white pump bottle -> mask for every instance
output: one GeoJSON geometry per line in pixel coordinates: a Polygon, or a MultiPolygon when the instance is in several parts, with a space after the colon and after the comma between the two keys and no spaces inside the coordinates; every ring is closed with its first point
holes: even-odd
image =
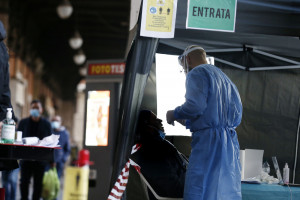
{"type": "Polygon", "coordinates": [[[287,163],[285,163],[285,167],[283,169],[283,180],[284,184],[288,184],[289,182],[289,168],[287,163]]]}
{"type": "Polygon", "coordinates": [[[15,123],[13,119],[12,118],[12,108],[7,108],[7,112],[6,117],[2,122],[3,123],[2,128],[1,138],[3,143],[9,143],[13,144],[15,139],[15,123]]]}

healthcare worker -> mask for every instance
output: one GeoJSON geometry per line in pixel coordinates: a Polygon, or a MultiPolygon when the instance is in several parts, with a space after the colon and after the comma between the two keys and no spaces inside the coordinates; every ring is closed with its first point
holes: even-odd
{"type": "Polygon", "coordinates": [[[192,133],[191,154],[189,160],[189,164],[186,176],[184,192],[184,200],[241,200],[241,169],[239,159],[239,144],[235,128],[240,124],[242,116],[242,103],[237,88],[225,74],[220,69],[213,65],[207,64],[206,57],[206,53],[202,47],[192,45],[186,48],[183,54],[179,57],[179,61],[187,75],[186,80],[186,91],[184,104],[175,108],[175,110],[169,110],[166,115],[168,124],[174,124],[174,120],[189,127],[192,133]]]}

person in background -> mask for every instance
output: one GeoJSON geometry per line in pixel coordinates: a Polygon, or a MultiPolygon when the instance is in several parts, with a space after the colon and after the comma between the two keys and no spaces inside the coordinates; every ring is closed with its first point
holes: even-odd
{"type": "MultiPolygon", "coordinates": [[[[2,125],[2,121],[6,118],[7,108],[12,108],[11,101],[11,97],[9,85],[9,77],[10,79],[9,72],[9,56],[6,45],[5,46],[4,40],[6,37],[6,32],[2,22],[0,20],[0,137],[1,139],[2,125]]],[[[0,171],[6,170],[10,170],[18,168],[19,166],[16,160],[5,160],[0,158],[0,171]]],[[[16,122],[16,119],[13,112],[13,118],[16,122]]]]}
{"type": "Polygon", "coordinates": [[[206,53],[203,48],[193,45],[186,48],[183,54],[179,58],[179,62],[183,67],[186,74],[186,88],[185,101],[182,105],[175,108],[175,110],[171,110],[166,113],[167,122],[174,125],[175,120],[184,125],[188,125],[192,134],[192,150],[189,159],[189,164],[186,176],[184,195],[184,200],[241,200],[241,168],[239,160],[239,145],[237,135],[235,128],[240,124],[242,116],[242,105],[239,93],[235,85],[220,69],[213,65],[207,64],[206,57],[206,53]]]}
{"type": "Polygon", "coordinates": [[[58,145],[60,145],[61,149],[55,149],[54,154],[54,160],[58,175],[59,179],[62,176],[65,164],[70,154],[70,148],[69,133],[64,126],[61,125],[62,121],[60,116],[56,115],[51,120],[51,126],[53,130],[52,134],[58,135],[60,136],[58,145]]]}
{"type": "MultiPolygon", "coordinates": [[[[2,171],[2,185],[5,190],[5,200],[16,200],[17,185],[19,173],[19,168],[15,168],[17,169],[7,170],[2,171]]],[[[15,121],[17,126],[18,119],[16,117],[15,121]]]]}
{"type": "MultiPolygon", "coordinates": [[[[0,20],[0,138],[1,140],[2,125],[2,121],[6,118],[7,108],[12,108],[11,102],[11,98],[9,84],[9,61],[8,63],[9,57],[7,48],[3,40],[4,40],[6,36],[6,32],[4,26],[0,20]]],[[[19,169],[18,168],[19,166],[16,160],[5,160],[0,158],[0,171],[2,171],[2,185],[5,189],[5,200],[15,200],[16,192],[16,188],[19,169]]],[[[13,112],[13,119],[17,122],[16,118],[13,112]]]]}
{"type": "MultiPolygon", "coordinates": [[[[21,160],[20,163],[21,170],[20,176],[21,174],[20,182],[21,200],[28,200],[29,188],[29,184],[32,176],[34,181],[33,189],[32,200],[39,200],[41,196],[42,186],[42,182],[45,169],[47,165],[47,162],[41,161],[29,161],[21,160]]],[[[22,131],[22,137],[38,137],[40,140],[46,137],[51,135],[51,125],[49,121],[41,116],[43,111],[42,105],[39,100],[33,100],[30,105],[31,109],[30,110],[30,116],[24,119],[19,122],[18,131],[22,131]]]]}
{"type": "Polygon", "coordinates": [[[5,190],[5,200],[16,200],[17,182],[18,182],[19,168],[11,170],[8,170],[2,171],[2,185],[5,190]]]}

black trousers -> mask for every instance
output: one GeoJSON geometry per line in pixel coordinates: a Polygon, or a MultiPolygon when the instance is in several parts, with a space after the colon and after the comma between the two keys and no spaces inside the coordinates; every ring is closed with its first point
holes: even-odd
{"type": "Polygon", "coordinates": [[[20,163],[21,169],[21,178],[20,182],[21,200],[26,200],[30,199],[35,200],[39,200],[41,196],[42,188],[42,184],[44,172],[45,172],[46,164],[45,162],[35,161],[23,161],[20,163]],[[28,198],[29,190],[29,186],[31,177],[33,177],[33,191],[32,198],[28,198]]]}

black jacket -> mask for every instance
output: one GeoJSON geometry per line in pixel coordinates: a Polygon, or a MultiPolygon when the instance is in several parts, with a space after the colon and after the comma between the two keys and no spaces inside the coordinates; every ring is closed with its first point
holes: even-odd
{"type": "MultiPolygon", "coordinates": [[[[2,121],[6,116],[7,108],[12,108],[11,103],[10,95],[9,82],[9,65],[8,63],[9,57],[6,46],[5,45],[3,41],[4,40],[6,36],[6,32],[3,25],[1,21],[0,22],[0,121],[2,121]]],[[[17,168],[18,168],[18,164],[16,160],[2,160],[0,157],[0,171],[5,170],[11,170],[17,168]]]]}
{"type": "Polygon", "coordinates": [[[26,118],[25,118],[20,121],[18,127],[18,131],[22,131],[22,137],[37,137],[41,140],[42,139],[45,137],[50,136],[52,131],[51,129],[51,125],[49,121],[42,117],[40,119],[37,125],[37,134],[34,134],[32,131],[32,123],[36,123],[37,122],[33,122],[30,117],[26,118]]]}
{"type": "Polygon", "coordinates": [[[2,121],[6,116],[7,108],[12,108],[10,96],[9,79],[9,66],[8,61],[9,57],[6,46],[5,45],[3,41],[4,40],[6,36],[6,32],[3,25],[1,21],[0,22],[0,121],[2,121]]]}

